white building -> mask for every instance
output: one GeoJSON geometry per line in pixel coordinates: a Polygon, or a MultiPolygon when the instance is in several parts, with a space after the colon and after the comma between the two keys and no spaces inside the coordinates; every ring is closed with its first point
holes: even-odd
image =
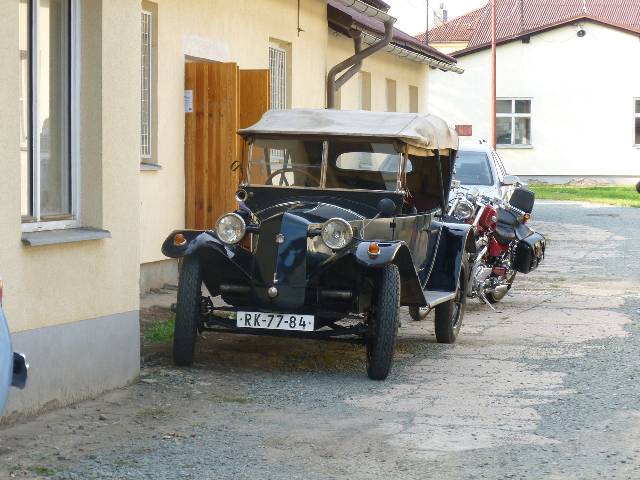
{"type": "MultiPolygon", "coordinates": [[[[575,177],[597,177],[605,181],[631,183],[640,176],[640,2],[636,0],[566,0],[561,6],[551,0],[498,0],[497,93],[497,143],[500,154],[510,172],[524,177],[563,182],[575,177]]],[[[428,79],[428,110],[455,125],[472,125],[474,136],[488,139],[490,135],[491,65],[489,5],[429,31],[430,45],[445,51],[458,50],[451,54],[466,71],[463,75],[450,76],[436,70],[428,79]]]]}

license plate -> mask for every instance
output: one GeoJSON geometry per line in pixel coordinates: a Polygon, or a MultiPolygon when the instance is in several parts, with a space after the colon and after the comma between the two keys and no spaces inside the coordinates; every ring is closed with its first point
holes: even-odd
{"type": "Polygon", "coordinates": [[[284,314],[257,312],[240,312],[236,312],[237,328],[256,328],[277,330],[300,331],[314,331],[314,315],[284,314]]]}

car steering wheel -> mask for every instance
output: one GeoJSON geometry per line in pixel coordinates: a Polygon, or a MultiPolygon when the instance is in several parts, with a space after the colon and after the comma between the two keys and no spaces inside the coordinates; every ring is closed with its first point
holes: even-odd
{"type": "Polygon", "coordinates": [[[282,176],[281,180],[284,179],[284,183],[289,187],[286,177],[283,175],[288,172],[300,173],[312,180],[319,186],[320,184],[319,180],[304,169],[295,167],[284,167],[273,172],[269,175],[265,181],[265,185],[272,185],[272,180],[278,175],[282,176]]]}

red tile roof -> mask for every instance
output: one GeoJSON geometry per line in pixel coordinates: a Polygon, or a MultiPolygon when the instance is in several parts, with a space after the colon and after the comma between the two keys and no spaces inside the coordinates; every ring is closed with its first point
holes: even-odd
{"type": "MultiPolygon", "coordinates": [[[[478,24],[481,19],[485,7],[481,7],[466,14],[451,20],[438,27],[429,30],[429,42],[441,42],[464,41],[469,41],[478,27],[478,24]]],[[[425,34],[421,33],[415,37],[424,44],[425,34]]]]}
{"type": "MultiPolygon", "coordinates": [[[[497,38],[499,43],[575,21],[590,20],[640,34],[640,0],[521,0],[496,0],[497,20],[497,38]]],[[[468,46],[464,51],[473,51],[486,47],[490,42],[491,29],[490,4],[429,30],[429,42],[469,41],[468,46]]],[[[417,40],[424,40],[424,34],[420,34],[417,40]]]]}

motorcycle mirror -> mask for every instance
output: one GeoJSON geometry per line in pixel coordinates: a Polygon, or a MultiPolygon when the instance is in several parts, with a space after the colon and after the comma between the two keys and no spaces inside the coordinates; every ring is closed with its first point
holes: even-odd
{"type": "Polygon", "coordinates": [[[396,205],[394,201],[386,197],[380,200],[377,205],[377,208],[382,216],[388,217],[393,215],[396,210],[396,205]]]}

